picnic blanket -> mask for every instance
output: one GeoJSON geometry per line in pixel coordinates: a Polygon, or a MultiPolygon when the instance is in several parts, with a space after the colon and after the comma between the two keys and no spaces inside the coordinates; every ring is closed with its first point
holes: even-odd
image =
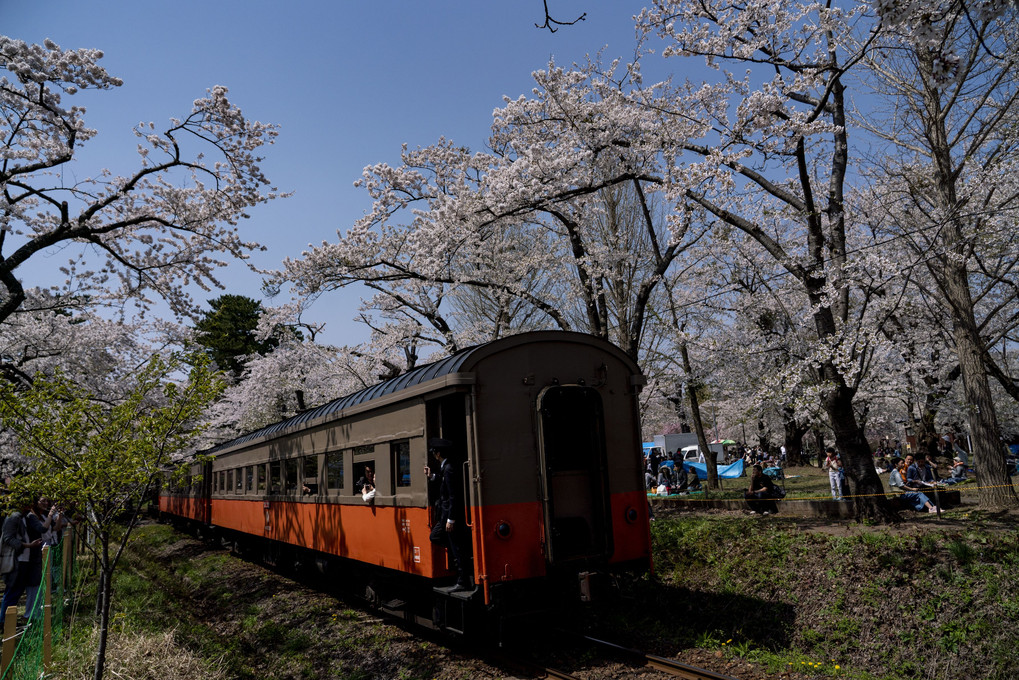
{"type": "MultiPolygon", "coordinates": [[[[717,467],[719,478],[726,479],[733,479],[742,477],[744,472],[744,461],[741,459],[729,465],[717,467]]],[[[684,468],[691,472],[696,473],[697,477],[702,480],[707,479],[707,463],[683,462],[684,468]]]]}

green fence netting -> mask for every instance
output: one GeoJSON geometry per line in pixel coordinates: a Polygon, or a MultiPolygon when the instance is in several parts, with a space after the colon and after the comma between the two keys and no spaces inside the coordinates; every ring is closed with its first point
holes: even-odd
{"type": "Polygon", "coordinates": [[[73,530],[67,530],[59,544],[44,550],[43,578],[33,603],[29,602],[27,593],[19,604],[17,632],[9,639],[5,634],[3,641],[7,651],[4,656],[5,662],[10,651],[13,647],[13,657],[0,671],[0,680],[37,680],[46,676],[45,659],[47,649],[52,650],[54,642],[62,640],[65,629],[65,610],[71,604],[75,552],[75,536],[73,530]],[[49,588],[48,598],[46,593],[47,584],[49,588]]]}

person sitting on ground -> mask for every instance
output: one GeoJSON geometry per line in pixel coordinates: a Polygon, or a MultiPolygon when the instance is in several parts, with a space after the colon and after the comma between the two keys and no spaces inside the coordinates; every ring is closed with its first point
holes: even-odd
{"type": "Polygon", "coordinates": [[[890,472],[889,484],[893,492],[898,494],[917,511],[921,511],[925,510],[930,513],[937,513],[937,508],[932,504],[927,496],[922,492],[914,488],[907,486],[907,482],[903,476],[906,472],[906,461],[899,459],[893,459],[893,466],[898,465],[890,472]]]}
{"type": "Polygon", "coordinates": [[[658,471],[657,484],[658,493],[661,493],[663,486],[666,494],[670,492],[674,484],[673,483],[672,475],[668,465],[662,463],[659,467],[658,471]]]}
{"type": "Polygon", "coordinates": [[[749,487],[745,494],[745,499],[750,510],[755,514],[760,513],[764,515],[775,514],[778,510],[775,498],[775,487],[773,481],[764,473],[760,464],[754,465],[749,487]]]}
{"type": "Polygon", "coordinates": [[[949,477],[940,481],[940,483],[948,485],[963,483],[969,481],[966,476],[966,468],[965,464],[960,457],[956,456],[953,460],[953,465],[951,469],[949,477]]]}
{"type": "Polygon", "coordinates": [[[646,490],[653,490],[656,486],[656,479],[654,475],[653,476],[650,470],[650,466],[645,469],[645,484],[646,490]]]}
{"type": "Polygon", "coordinates": [[[936,475],[932,467],[925,458],[921,457],[915,459],[911,454],[907,454],[905,458],[905,464],[906,468],[905,477],[905,486],[912,490],[920,491],[937,487],[937,480],[936,475]]]}
{"type": "Polygon", "coordinates": [[[689,489],[689,476],[685,466],[681,463],[677,464],[675,485],[676,491],[683,492],[689,489]]]}

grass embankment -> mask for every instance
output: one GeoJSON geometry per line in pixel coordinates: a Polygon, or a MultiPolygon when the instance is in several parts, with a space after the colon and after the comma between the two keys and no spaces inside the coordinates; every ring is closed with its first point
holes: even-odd
{"type": "Polygon", "coordinates": [[[652,527],[657,580],[640,585],[633,607],[620,609],[618,620],[607,622],[610,630],[630,630],[636,646],[654,645],[663,656],[677,655],[690,646],[710,649],[759,664],[766,673],[797,671],[823,676],[894,679],[935,678],[1016,678],[1019,644],[1019,536],[1012,527],[1013,518],[984,520],[958,511],[936,526],[926,516],[898,528],[819,524],[820,530],[806,530],[804,521],[738,516],[678,517],[658,520],[652,527]]]}
{"type": "MultiPolygon", "coordinates": [[[[632,584],[622,601],[596,615],[565,613],[602,637],[689,662],[718,660],[716,669],[744,679],[789,672],[795,677],[841,677],[889,680],[923,678],[1014,678],[1019,644],[1019,540],[1012,517],[994,518],[954,511],[938,522],[926,514],[903,526],[889,528],[728,514],[661,517],[652,526],[657,574],[632,584]],[[738,667],[720,665],[739,658],[738,667]]],[[[468,678],[493,672],[472,667],[475,662],[271,572],[177,534],[164,525],[140,528],[118,579],[110,668],[123,678],[468,678]]],[[[78,630],[72,669],[60,677],[89,678],[88,633],[78,630]]]]}
{"type": "MultiPolygon", "coordinates": [[[[333,678],[342,680],[456,678],[471,678],[471,659],[455,659],[449,652],[324,593],[307,588],[280,575],[174,531],[168,526],[151,524],[137,528],[115,578],[114,611],[106,678],[138,680],[302,679],[333,678]],[[447,668],[457,669],[455,676],[444,673],[447,668]]],[[[90,679],[96,640],[86,616],[80,616],[69,645],[58,645],[59,678],[90,679]]]]}

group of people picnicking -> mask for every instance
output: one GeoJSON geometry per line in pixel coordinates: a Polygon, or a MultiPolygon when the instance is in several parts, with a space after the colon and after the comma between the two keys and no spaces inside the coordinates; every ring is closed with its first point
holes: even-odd
{"type": "Polygon", "coordinates": [[[907,455],[903,458],[895,458],[887,462],[889,477],[889,484],[893,492],[898,492],[904,500],[916,510],[934,513],[939,510],[927,494],[937,489],[967,482],[965,462],[958,456],[954,457],[950,475],[944,478],[938,475],[936,462],[933,455],[929,453],[922,456],[907,455]]]}
{"type": "Polygon", "coordinates": [[[3,597],[0,603],[0,629],[2,629],[8,607],[18,605],[22,595],[26,595],[25,610],[18,623],[30,622],[41,615],[42,574],[43,570],[42,551],[44,546],[56,546],[60,541],[64,531],[71,521],[69,516],[47,497],[41,496],[31,503],[25,503],[4,520],[0,534],[0,568],[5,586],[3,597]]]}
{"type": "MultiPolygon", "coordinates": [[[[682,450],[678,448],[663,459],[656,448],[651,448],[645,456],[645,486],[648,491],[662,495],[680,494],[701,490],[701,484],[696,472],[685,467],[682,450]]],[[[771,453],[762,447],[745,446],[737,444],[726,449],[725,465],[743,459],[746,470],[753,470],[755,466],[761,468],[762,474],[772,480],[765,470],[770,471],[783,466],[785,458],[785,446],[781,447],[778,452],[771,453]]],[[[705,463],[704,456],[701,452],[696,462],[705,463]]]]}
{"type": "MultiPolygon", "coordinates": [[[[910,453],[900,456],[900,449],[879,448],[875,453],[875,469],[878,474],[888,474],[891,491],[899,496],[916,510],[936,513],[939,509],[931,499],[934,490],[968,482],[965,460],[955,455],[948,476],[939,475],[935,456],[930,453],[917,457],[910,453]]],[[[784,491],[775,485],[773,477],[765,472],[765,468],[781,468],[784,456],[770,454],[764,449],[739,446],[734,453],[742,457],[751,476],[744,497],[751,512],[765,515],[777,512],[777,500],[785,496],[784,491]]],[[[678,449],[670,456],[672,463],[659,457],[656,449],[651,449],[645,457],[645,481],[648,491],[662,495],[699,489],[700,483],[695,472],[684,469],[682,452],[678,449]]],[[[833,447],[828,447],[820,466],[828,472],[831,496],[836,501],[846,500],[849,494],[845,470],[839,455],[833,447]]]]}
{"type": "MultiPolygon", "coordinates": [[[[890,489],[916,510],[936,513],[938,508],[928,494],[938,489],[943,489],[970,481],[967,475],[965,460],[958,456],[954,456],[948,477],[939,476],[936,458],[931,452],[918,456],[908,453],[903,457],[896,455],[900,450],[888,451],[879,448],[875,455],[875,470],[879,475],[888,473],[890,489]]],[[[848,494],[845,472],[839,456],[833,447],[828,447],[822,467],[828,471],[832,499],[842,501],[848,494]]]]}
{"type": "Polygon", "coordinates": [[[652,449],[645,457],[645,485],[647,490],[663,495],[667,495],[675,493],[687,493],[701,489],[700,482],[696,472],[691,472],[684,465],[682,450],[678,448],[675,452],[668,456],[668,460],[663,460],[656,450],[652,449]]]}

